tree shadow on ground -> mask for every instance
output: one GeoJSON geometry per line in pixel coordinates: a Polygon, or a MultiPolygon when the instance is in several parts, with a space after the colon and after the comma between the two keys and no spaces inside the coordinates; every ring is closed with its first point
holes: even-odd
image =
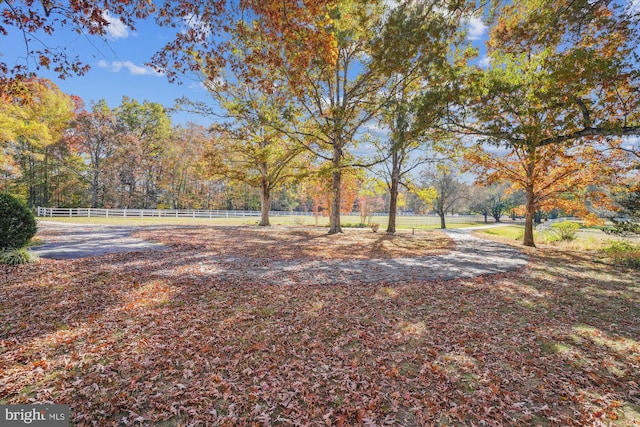
{"type": "MultiPolygon", "coordinates": [[[[320,423],[422,425],[588,425],[612,422],[616,416],[631,425],[640,382],[637,352],[638,274],[594,263],[587,256],[530,253],[529,267],[520,271],[459,280],[411,281],[409,276],[396,283],[352,281],[319,286],[302,281],[287,287],[238,274],[225,278],[200,269],[203,256],[197,245],[186,251],[171,250],[112,255],[77,261],[53,261],[12,271],[9,286],[3,292],[3,309],[11,301],[26,311],[25,317],[1,319],[11,324],[11,348],[4,346],[0,360],[9,380],[0,383],[0,399],[9,404],[46,400],[71,404],[74,424],[208,424],[212,425],[320,423]],[[30,302],[47,297],[54,306],[50,316],[42,319],[30,302]],[[69,330],[51,328],[37,339],[26,330],[69,321],[69,330]],[[24,343],[20,341],[20,325],[25,322],[24,343]],[[51,277],[49,282],[38,282],[37,277],[51,277]]],[[[238,271],[247,266],[236,263],[238,271]]]]}

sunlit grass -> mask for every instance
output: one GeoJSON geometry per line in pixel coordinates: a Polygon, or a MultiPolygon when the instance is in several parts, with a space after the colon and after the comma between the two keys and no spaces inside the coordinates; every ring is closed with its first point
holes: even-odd
{"type": "Polygon", "coordinates": [[[616,264],[626,267],[640,269],[640,244],[634,244],[624,241],[610,241],[607,246],[602,249],[613,261],[616,264]]]}
{"type": "Polygon", "coordinates": [[[397,290],[391,287],[380,287],[376,292],[374,298],[379,299],[393,299],[398,298],[399,294],[397,290]]]}
{"type": "MultiPolygon", "coordinates": [[[[494,236],[507,239],[516,240],[522,240],[524,233],[524,227],[520,225],[510,225],[506,226],[492,228],[489,228],[478,231],[478,233],[483,234],[494,236]]],[[[534,232],[534,238],[538,234],[534,232]]]]}
{"type": "Polygon", "coordinates": [[[397,326],[399,330],[399,335],[406,337],[418,337],[422,335],[426,332],[427,328],[426,324],[422,321],[414,322],[400,321],[397,326]]]}
{"type": "MultiPolygon", "coordinates": [[[[612,242],[623,241],[635,241],[631,239],[610,236],[597,229],[583,228],[578,231],[577,236],[574,240],[566,241],[558,240],[556,236],[552,233],[534,231],[534,240],[537,246],[544,246],[577,252],[600,251],[610,247],[612,242]]],[[[515,224],[499,227],[483,229],[476,232],[480,235],[491,236],[496,239],[506,242],[522,242],[524,235],[524,226],[515,224]]]]}
{"type": "Polygon", "coordinates": [[[638,341],[627,337],[616,337],[606,333],[597,328],[586,325],[579,325],[574,328],[575,332],[580,336],[588,339],[598,345],[607,347],[608,348],[619,353],[632,352],[640,355],[640,347],[638,341]]]}

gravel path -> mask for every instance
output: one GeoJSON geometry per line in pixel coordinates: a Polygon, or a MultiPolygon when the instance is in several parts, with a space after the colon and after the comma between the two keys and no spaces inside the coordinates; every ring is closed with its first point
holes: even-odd
{"type": "Polygon", "coordinates": [[[131,236],[136,228],[126,227],[79,224],[60,223],[45,221],[38,221],[38,229],[46,234],[45,244],[33,248],[33,252],[44,258],[61,259],[74,259],[113,253],[138,251],[152,249],[162,249],[163,245],[138,239],[131,236]]]}
{"type": "MultiPolygon", "coordinates": [[[[471,229],[458,229],[445,231],[456,242],[456,250],[443,255],[413,258],[375,259],[346,261],[342,260],[308,260],[270,262],[240,256],[232,258],[199,257],[191,260],[182,260],[197,265],[202,274],[222,279],[258,281],[262,283],[287,284],[303,283],[314,284],[331,284],[357,282],[366,283],[389,283],[457,279],[514,271],[526,265],[528,261],[526,255],[510,246],[478,238],[471,234],[471,229]]],[[[53,237],[33,251],[42,257],[60,259],[79,258],[117,252],[141,251],[151,249],[162,249],[162,245],[131,237],[136,228],[109,226],[93,226],[57,223],[40,223],[39,227],[53,237]]],[[[155,271],[160,275],[176,275],[173,269],[155,271]]]]}
{"type": "Polygon", "coordinates": [[[413,258],[375,259],[346,261],[342,260],[330,261],[288,261],[268,262],[243,258],[213,259],[199,260],[199,267],[201,272],[221,279],[258,280],[263,283],[282,284],[306,283],[313,284],[335,284],[355,282],[368,283],[397,283],[411,281],[424,281],[466,278],[514,271],[526,265],[528,260],[525,254],[510,246],[478,238],[471,234],[471,230],[451,230],[445,232],[456,242],[456,250],[443,255],[413,258]]]}

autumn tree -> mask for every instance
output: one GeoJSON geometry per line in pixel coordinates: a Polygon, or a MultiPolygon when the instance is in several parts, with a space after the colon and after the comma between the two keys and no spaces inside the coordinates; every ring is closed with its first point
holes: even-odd
{"type": "Polygon", "coordinates": [[[197,208],[210,210],[213,198],[213,189],[215,182],[208,176],[205,158],[206,151],[211,135],[205,127],[191,123],[181,126],[177,126],[172,129],[170,137],[164,139],[163,164],[163,169],[159,185],[162,191],[159,201],[160,206],[176,209],[197,208]]]}
{"type": "Polygon", "coordinates": [[[189,7],[161,9],[164,23],[175,23],[177,15],[182,19],[194,14],[205,26],[192,25],[153,59],[167,70],[170,79],[178,79],[181,73],[201,71],[203,63],[210,79],[215,80],[229,66],[239,71],[236,75],[264,87],[269,87],[274,83],[259,70],[264,66],[278,72],[290,96],[304,115],[290,120],[297,127],[288,133],[321,159],[332,162],[332,210],[330,233],[340,233],[340,193],[342,171],[354,164],[350,152],[356,143],[362,126],[372,118],[380,104],[377,98],[388,81],[388,72],[373,66],[372,48],[376,37],[384,22],[384,6],[382,1],[345,0],[282,4],[278,2],[242,2],[239,10],[217,6],[208,7],[199,2],[193,2],[189,7]],[[234,61],[234,44],[229,41],[230,34],[238,31],[253,32],[259,28],[260,49],[250,49],[241,65],[234,61]],[[226,27],[225,35],[215,34],[214,29],[226,27]],[[232,24],[221,24],[225,19],[232,24]]]}
{"type": "MultiPolygon", "coordinates": [[[[119,145],[118,140],[122,130],[113,111],[109,107],[105,100],[99,100],[90,111],[82,111],[75,117],[75,126],[66,138],[71,147],[73,152],[81,156],[85,161],[87,175],[86,179],[90,186],[90,193],[91,207],[105,207],[105,194],[108,188],[118,185],[115,181],[108,179],[113,168],[114,157],[119,145]]],[[[78,170],[79,175],[84,175],[83,170],[78,170]]]]}
{"type": "Polygon", "coordinates": [[[128,198],[124,202],[124,206],[136,206],[144,208],[155,208],[158,202],[160,177],[162,172],[162,164],[164,148],[164,141],[170,136],[171,120],[165,108],[156,102],[144,101],[142,104],[125,96],[122,101],[121,105],[113,109],[123,133],[122,144],[117,154],[120,163],[119,174],[121,190],[128,192],[128,198]]]}
{"type": "Polygon", "coordinates": [[[310,170],[310,174],[304,179],[299,181],[297,185],[297,191],[299,199],[299,204],[304,212],[311,212],[315,220],[315,225],[319,226],[319,217],[328,215],[330,202],[326,189],[326,177],[323,177],[318,166],[311,165],[310,170]]]}
{"type": "Polygon", "coordinates": [[[289,103],[289,94],[283,88],[277,70],[266,67],[252,66],[249,61],[253,52],[261,50],[265,44],[258,28],[240,20],[237,24],[233,44],[235,54],[228,59],[230,66],[221,71],[207,69],[204,59],[200,74],[202,82],[211,96],[212,104],[191,102],[185,99],[181,100],[182,106],[218,120],[211,129],[214,136],[207,156],[211,175],[242,182],[260,190],[261,218],[259,225],[266,226],[270,225],[269,212],[271,207],[272,193],[291,179],[305,172],[302,146],[287,136],[287,118],[296,113],[289,103]]]}
{"type": "Polygon", "coordinates": [[[430,156],[426,149],[426,144],[420,131],[416,131],[417,115],[417,80],[413,86],[413,91],[409,91],[410,82],[405,82],[400,85],[395,96],[386,104],[381,114],[381,121],[390,133],[382,142],[373,144],[378,150],[378,155],[382,155],[383,159],[375,169],[384,179],[389,192],[389,217],[386,233],[396,233],[396,222],[398,198],[401,185],[408,189],[412,178],[412,172],[430,160],[430,156]]]}
{"type": "Polygon", "coordinates": [[[331,56],[332,37],[325,29],[332,21],[326,12],[336,4],[338,0],[318,0],[311,2],[283,2],[279,0],[246,0],[239,2],[229,2],[220,0],[163,1],[157,9],[156,22],[161,26],[177,28],[175,37],[153,56],[152,62],[165,71],[169,81],[181,83],[186,76],[201,73],[204,66],[210,78],[216,78],[217,74],[223,72],[236,53],[232,40],[242,29],[260,29],[261,39],[268,42],[259,49],[250,51],[243,64],[245,76],[253,76],[255,68],[279,69],[286,63],[291,73],[300,81],[310,61],[322,58],[327,61],[331,56]]]}
{"type": "Polygon", "coordinates": [[[51,151],[54,144],[58,143],[69,126],[74,115],[75,104],[72,98],[60,91],[58,87],[50,81],[45,79],[31,79],[22,83],[30,93],[29,97],[24,99],[16,98],[11,102],[4,103],[2,115],[8,121],[9,127],[4,132],[8,151],[21,172],[16,178],[26,195],[27,203],[30,207],[41,206],[48,206],[50,194],[51,164],[55,161],[51,151]]]}
{"type": "Polygon", "coordinates": [[[330,54],[310,60],[300,82],[297,74],[285,73],[285,79],[297,103],[305,113],[301,120],[294,120],[294,134],[302,144],[316,156],[331,164],[331,211],[329,233],[333,234],[341,232],[340,216],[343,172],[354,166],[355,160],[351,151],[357,144],[360,129],[377,113],[379,106],[378,96],[388,82],[388,78],[374,66],[371,58],[372,42],[383,23],[383,2],[367,2],[356,0],[339,2],[324,12],[332,21],[325,27],[331,41],[330,45],[322,50],[330,54]]]}
{"type": "Polygon", "coordinates": [[[470,200],[471,202],[469,207],[472,212],[478,212],[484,216],[485,223],[488,222],[488,216],[490,216],[497,222],[501,222],[501,218],[503,214],[519,204],[517,201],[517,193],[512,192],[510,183],[498,182],[488,186],[476,186],[471,189],[470,200]]]}
{"type": "MultiPolygon", "coordinates": [[[[303,85],[297,86],[294,91],[297,100],[308,114],[304,125],[298,128],[306,137],[306,145],[320,157],[332,162],[333,204],[330,233],[340,232],[339,216],[335,207],[340,205],[339,192],[342,170],[359,163],[351,155],[360,138],[362,126],[385,109],[386,122],[393,130],[386,158],[391,159],[389,175],[391,221],[387,231],[393,232],[395,228],[395,217],[398,189],[403,175],[413,168],[409,155],[420,142],[421,130],[430,125],[428,120],[423,120],[421,129],[412,125],[411,91],[422,85],[426,87],[437,79],[444,80],[442,71],[453,56],[451,45],[459,34],[458,30],[464,13],[465,2],[429,1],[404,3],[394,8],[390,4],[354,1],[341,3],[328,13],[332,19],[331,34],[335,38],[334,61],[329,63],[317,61],[312,62],[303,85]],[[396,49],[400,42],[403,50],[396,49]]],[[[443,110],[440,105],[422,113],[437,120],[443,110]]]]}
{"type": "Polygon", "coordinates": [[[216,80],[230,67],[242,79],[264,87],[272,86],[273,82],[259,68],[266,67],[279,73],[292,99],[303,115],[293,122],[296,128],[289,133],[319,158],[332,163],[332,213],[329,233],[340,233],[340,189],[342,172],[358,163],[351,154],[362,134],[363,125],[377,114],[385,101],[379,95],[394,93],[391,75],[399,75],[416,68],[421,59],[429,56],[429,48],[443,59],[452,25],[439,17],[459,18],[465,2],[424,1],[402,4],[395,13],[388,13],[398,5],[389,2],[354,0],[331,0],[285,3],[268,0],[233,3],[193,1],[177,4],[165,3],[160,9],[160,24],[180,26],[183,30],[153,58],[154,63],[167,72],[169,80],[181,80],[181,75],[206,70],[209,79],[216,80]],[[252,49],[243,56],[242,64],[232,61],[238,52],[231,36],[244,33],[262,41],[259,49],[252,49]],[[412,19],[403,19],[410,11],[412,19]],[[397,28],[404,28],[399,38],[397,28]],[[399,39],[404,49],[397,49],[399,39]],[[390,29],[383,31],[388,22],[390,29]]]}
{"type": "Polygon", "coordinates": [[[465,42],[463,24],[466,13],[461,2],[453,7],[445,2],[406,2],[391,10],[375,50],[379,66],[389,71],[392,77],[389,83],[390,92],[384,101],[379,117],[381,125],[388,130],[388,137],[376,145],[383,158],[380,169],[387,183],[389,194],[389,220],[386,233],[395,233],[397,204],[400,186],[408,187],[414,170],[422,165],[435,159],[438,152],[442,153],[448,142],[442,133],[438,132],[437,126],[446,114],[447,93],[450,89],[451,68],[456,67],[456,60],[464,56],[461,49],[465,42]],[[397,52],[397,45],[402,45],[404,53],[397,52]]]}
{"type": "Polygon", "coordinates": [[[269,214],[271,203],[272,192],[283,185],[287,180],[305,172],[301,162],[293,162],[300,153],[300,147],[292,145],[278,132],[266,126],[259,126],[254,128],[248,127],[232,129],[219,127],[213,134],[206,156],[209,173],[213,176],[220,176],[228,179],[242,182],[260,190],[261,220],[259,225],[264,226],[270,225],[269,214]]]}
{"type": "Polygon", "coordinates": [[[413,201],[412,205],[414,211],[418,212],[429,213],[432,209],[433,203],[436,197],[437,197],[437,193],[434,187],[429,185],[428,181],[423,180],[420,186],[415,184],[410,187],[410,194],[413,201]]]}
{"type": "Polygon", "coordinates": [[[374,213],[384,209],[384,202],[383,197],[385,194],[387,189],[385,183],[379,179],[369,176],[365,176],[358,184],[357,201],[360,217],[361,224],[370,224],[374,213]]]}
{"type": "MultiPolygon", "coordinates": [[[[619,3],[605,1],[568,1],[528,1],[499,4],[490,32],[488,47],[490,66],[486,69],[475,68],[465,79],[469,91],[466,105],[453,109],[452,121],[455,129],[507,150],[504,162],[486,149],[475,149],[472,162],[483,170],[501,171],[502,176],[490,175],[497,179],[508,179],[524,191],[527,197],[524,245],[534,246],[533,223],[536,206],[546,201],[541,196],[556,185],[547,179],[553,176],[558,184],[569,176],[578,177],[568,172],[587,164],[589,157],[599,166],[597,147],[613,143],[619,136],[638,134],[638,74],[635,57],[638,35],[634,28],[635,22],[619,3]]],[[[595,176],[605,174],[589,168],[595,176]]]]}
{"type": "Polygon", "coordinates": [[[0,171],[3,176],[2,185],[3,183],[4,192],[8,192],[8,179],[12,172],[13,168],[16,167],[13,157],[9,154],[9,144],[16,139],[16,132],[19,127],[18,120],[15,113],[15,108],[9,98],[4,98],[0,97],[0,171]]]}
{"type": "Polygon", "coordinates": [[[536,211],[550,212],[554,207],[570,214],[584,217],[591,221],[596,221],[596,215],[588,208],[593,207],[605,208],[610,206],[610,200],[602,188],[614,182],[622,164],[621,159],[612,152],[606,152],[590,145],[549,145],[542,147],[537,147],[533,150],[526,148],[515,148],[506,154],[497,154],[478,145],[465,156],[480,177],[479,181],[488,185],[504,178],[511,183],[514,190],[522,190],[526,195],[526,220],[534,223],[536,211]]]}

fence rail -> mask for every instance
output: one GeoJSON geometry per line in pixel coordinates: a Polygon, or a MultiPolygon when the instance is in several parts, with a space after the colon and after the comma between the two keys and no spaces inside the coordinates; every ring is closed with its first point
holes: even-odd
{"type": "MultiPolygon", "coordinates": [[[[71,218],[75,217],[96,218],[162,218],[203,219],[226,218],[258,218],[262,215],[260,211],[226,210],[173,210],[151,209],[111,209],[89,208],[53,208],[37,207],[37,217],[66,217],[71,218]]],[[[436,214],[424,215],[418,215],[411,213],[399,213],[398,217],[402,219],[402,223],[408,226],[417,226],[427,224],[439,224],[439,218],[436,214]]],[[[483,222],[484,218],[480,215],[446,215],[447,223],[458,224],[467,224],[483,222]]],[[[281,217],[304,217],[311,218],[315,215],[311,212],[291,211],[270,211],[269,215],[274,218],[281,217]]],[[[359,221],[359,212],[343,215],[345,217],[356,217],[359,221]]],[[[374,213],[373,217],[387,217],[388,213],[374,213]]]]}
{"type": "MultiPolygon", "coordinates": [[[[89,208],[51,208],[37,207],[37,216],[42,217],[74,217],[125,218],[199,218],[203,219],[212,218],[230,218],[253,217],[260,217],[261,211],[219,210],[174,210],[152,209],[111,209],[89,208]]],[[[280,216],[312,216],[311,212],[283,211],[272,211],[268,214],[275,217],[280,216]]]]}

